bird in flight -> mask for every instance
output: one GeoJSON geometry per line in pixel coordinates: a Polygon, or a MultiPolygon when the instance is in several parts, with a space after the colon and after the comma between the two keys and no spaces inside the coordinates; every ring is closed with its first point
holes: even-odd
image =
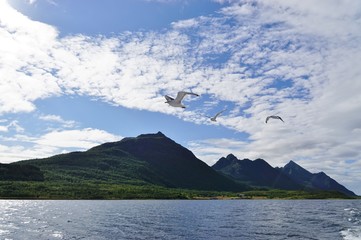
{"type": "Polygon", "coordinates": [[[211,119],[209,120],[216,122],[216,118],[222,113],[227,110],[225,109],[219,112],[214,116],[213,117],[207,116],[207,117],[211,119]]]}
{"type": "Polygon", "coordinates": [[[183,105],[181,101],[186,95],[190,95],[199,96],[198,94],[190,92],[180,91],[179,91],[175,99],[167,95],[165,95],[166,101],[165,103],[167,103],[171,106],[176,107],[186,108],[187,107],[183,105]]]}
{"type": "Polygon", "coordinates": [[[282,118],[280,116],[270,115],[272,116],[268,116],[265,121],[266,124],[270,118],[282,120],[280,121],[284,122],[282,118]]]}

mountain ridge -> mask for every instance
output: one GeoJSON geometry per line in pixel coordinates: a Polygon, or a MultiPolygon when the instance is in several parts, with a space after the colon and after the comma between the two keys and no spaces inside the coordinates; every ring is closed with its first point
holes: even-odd
{"type": "Polygon", "coordinates": [[[303,187],[293,181],[288,177],[281,173],[270,165],[263,159],[257,159],[253,161],[248,159],[238,160],[233,154],[229,154],[226,158],[222,158],[212,166],[213,169],[231,177],[237,181],[246,182],[253,186],[256,186],[276,188],[287,190],[299,190],[303,187]]]}
{"type": "Polygon", "coordinates": [[[305,186],[311,189],[330,190],[336,190],[349,196],[356,196],[356,194],[342,185],[322,171],[317,173],[311,173],[293,161],[292,160],[282,168],[280,168],[280,171],[287,175],[296,182],[305,186]]]}
{"type": "Polygon", "coordinates": [[[274,168],[268,164],[265,160],[261,159],[252,160],[246,159],[241,160],[237,158],[232,154],[229,154],[226,158],[222,157],[211,167],[215,170],[238,181],[245,182],[255,187],[262,187],[277,188],[285,190],[315,190],[338,191],[349,196],[356,196],[356,194],[343,186],[323,172],[317,173],[312,173],[302,167],[293,161],[292,160],[283,167],[281,168],[274,168]]]}

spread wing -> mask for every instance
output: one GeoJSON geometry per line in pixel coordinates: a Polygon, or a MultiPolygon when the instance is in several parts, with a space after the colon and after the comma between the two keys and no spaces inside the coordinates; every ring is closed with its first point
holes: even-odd
{"type": "Polygon", "coordinates": [[[167,102],[173,101],[175,99],[167,95],[163,96],[166,98],[167,102]]]}
{"type": "Polygon", "coordinates": [[[271,116],[268,116],[265,121],[265,123],[267,123],[271,116]]]}
{"type": "Polygon", "coordinates": [[[221,114],[227,110],[223,110],[219,112],[215,115],[215,118],[219,116],[221,114]]]}
{"type": "Polygon", "coordinates": [[[175,99],[174,100],[175,102],[180,103],[182,100],[186,95],[191,95],[198,96],[200,95],[191,92],[187,92],[182,91],[178,92],[178,93],[175,99]]]}
{"type": "Polygon", "coordinates": [[[277,119],[282,120],[280,121],[284,122],[282,118],[280,116],[276,116],[272,115],[273,116],[269,116],[267,117],[265,122],[267,123],[270,118],[277,119]]]}

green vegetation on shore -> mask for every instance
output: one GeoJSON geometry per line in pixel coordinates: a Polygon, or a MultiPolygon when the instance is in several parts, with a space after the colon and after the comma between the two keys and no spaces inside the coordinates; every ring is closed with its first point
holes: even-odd
{"type": "Polygon", "coordinates": [[[317,191],[313,192],[303,191],[271,190],[256,190],[239,193],[233,192],[207,191],[201,190],[193,190],[174,188],[169,188],[153,185],[139,185],[141,186],[122,184],[111,184],[91,182],[76,183],[60,182],[47,182],[25,181],[0,181],[0,198],[5,199],[107,199],[111,200],[116,199],[346,199],[351,198],[338,192],[326,191],[317,191]]]}
{"type": "Polygon", "coordinates": [[[351,197],[337,191],[315,191],[293,190],[285,190],[271,189],[269,190],[258,190],[243,192],[244,195],[250,198],[255,199],[259,198],[270,199],[354,199],[357,197],[351,197]]]}

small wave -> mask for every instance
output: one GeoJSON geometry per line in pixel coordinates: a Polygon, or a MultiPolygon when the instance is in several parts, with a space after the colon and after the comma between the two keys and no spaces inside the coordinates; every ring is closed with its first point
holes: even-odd
{"type": "Polygon", "coordinates": [[[6,234],[10,232],[9,230],[4,230],[0,229],[0,235],[6,234]]]}
{"type": "Polygon", "coordinates": [[[347,209],[343,209],[348,212],[349,215],[347,219],[350,222],[356,224],[361,224],[361,211],[359,209],[355,208],[345,208],[347,209]]]}
{"type": "Polygon", "coordinates": [[[341,231],[341,234],[344,240],[360,240],[361,238],[361,225],[360,227],[361,222],[360,217],[361,219],[361,213],[360,209],[354,208],[345,208],[347,209],[343,209],[348,213],[347,221],[355,225],[345,230],[341,231]]]}
{"type": "Polygon", "coordinates": [[[360,240],[361,238],[361,228],[359,227],[353,227],[355,228],[351,228],[341,231],[341,236],[342,236],[344,240],[360,240]]]}
{"type": "Polygon", "coordinates": [[[53,232],[51,235],[53,236],[51,237],[59,238],[63,238],[63,236],[62,232],[58,231],[53,232]]]}

